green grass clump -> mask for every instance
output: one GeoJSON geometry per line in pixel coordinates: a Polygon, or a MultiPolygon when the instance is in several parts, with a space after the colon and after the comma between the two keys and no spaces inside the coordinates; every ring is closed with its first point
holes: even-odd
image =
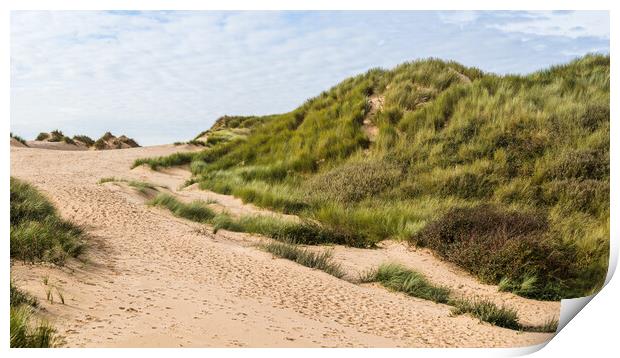
{"type": "Polygon", "coordinates": [[[32,307],[38,307],[38,302],[36,298],[27,293],[22,291],[14,284],[13,279],[10,282],[10,305],[16,307],[22,305],[26,305],[32,307]]]}
{"type": "Polygon", "coordinates": [[[366,247],[371,246],[371,243],[363,242],[351,236],[346,232],[340,231],[336,228],[325,226],[311,220],[294,221],[266,215],[246,215],[236,218],[226,214],[220,214],[214,218],[213,223],[215,232],[220,229],[239,232],[245,232],[259,234],[281,241],[299,244],[313,245],[322,244],[341,244],[359,247],[366,247]]]}
{"type": "Polygon", "coordinates": [[[62,131],[61,131],[57,129],[50,132],[50,137],[49,135],[48,141],[53,142],[58,142],[62,141],[65,137],[65,136],[62,131]]]}
{"type": "Polygon", "coordinates": [[[41,321],[37,322],[33,315],[32,309],[25,305],[21,305],[17,307],[11,306],[10,311],[10,348],[46,348],[55,347],[58,343],[58,338],[56,335],[56,331],[52,326],[45,322],[41,321]]]}
{"type": "Polygon", "coordinates": [[[48,323],[42,320],[36,319],[34,316],[35,310],[39,305],[36,299],[29,294],[18,289],[11,279],[10,286],[10,348],[43,348],[54,347],[59,343],[59,339],[56,334],[56,330],[48,323]]]}
{"type": "Polygon", "coordinates": [[[106,148],[106,142],[102,139],[100,138],[93,143],[93,147],[99,150],[102,150],[106,148]]]}
{"type": "Polygon", "coordinates": [[[518,330],[522,328],[519,322],[517,312],[513,309],[505,307],[499,307],[490,301],[484,300],[453,300],[449,303],[454,306],[452,313],[454,315],[468,314],[481,320],[492,324],[498,326],[511,329],[518,330]]]}
{"type": "Polygon", "coordinates": [[[180,201],[173,196],[165,193],[161,193],[149,202],[149,205],[158,206],[166,208],[172,212],[176,216],[203,223],[210,223],[211,221],[216,215],[212,209],[208,207],[208,202],[198,200],[187,204],[180,201]]]}
{"type": "Polygon", "coordinates": [[[125,182],[129,186],[134,188],[144,195],[149,195],[149,190],[153,190],[157,191],[157,186],[154,184],[145,181],[129,180],[119,178],[111,177],[104,177],[98,180],[98,184],[102,184],[110,182],[125,182]]]}
{"type": "Polygon", "coordinates": [[[280,242],[275,242],[273,241],[260,246],[262,249],[275,255],[298,263],[304,266],[316,269],[321,270],[335,277],[341,278],[345,275],[339,264],[333,262],[330,251],[325,251],[318,253],[303,249],[293,244],[280,242]]]}
{"type": "Polygon", "coordinates": [[[448,303],[450,295],[450,290],[445,287],[433,285],[421,274],[406,268],[398,264],[382,264],[377,270],[372,272],[369,276],[363,279],[365,282],[379,282],[384,286],[392,290],[406,293],[411,296],[433,301],[439,303],[448,303]]]}
{"type": "Polygon", "coordinates": [[[37,141],[43,141],[49,138],[50,137],[49,133],[44,132],[40,132],[35,139],[37,141]]]}
{"type": "Polygon", "coordinates": [[[136,189],[143,194],[147,195],[149,190],[157,190],[157,186],[154,185],[154,184],[142,181],[138,181],[132,180],[128,182],[129,187],[130,186],[136,189]]]}
{"type": "Polygon", "coordinates": [[[191,163],[194,157],[194,153],[189,153],[179,152],[173,154],[169,156],[154,158],[140,158],[135,160],[132,166],[134,168],[144,164],[148,165],[151,169],[156,170],[163,167],[164,168],[173,166],[177,166],[191,163]]]}
{"type": "Polygon", "coordinates": [[[114,177],[104,177],[99,179],[98,184],[103,184],[109,182],[113,182],[124,181],[123,179],[119,179],[114,177]]]}
{"type": "Polygon", "coordinates": [[[555,318],[551,318],[546,321],[542,325],[536,326],[522,326],[521,329],[525,331],[534,332],[550,333],[554,333],[557,332],[559,321],[555,318]]]}
{"type": "Polygon", "coordinates": [[[25,139],[17,135],[14,135],[11,131],[10,134],[10,138],[13,138],[19,142],[25,145],[26,146],[28,146],[25,139]]]}
{"type": "Polygon", "coordinates": [[[79,141],[83,143],[88,147],[94,146],[95,142],[91,137],[84,135],[74,135],[73,138],[73,140],[75,140],[79,141]]]}
{"type": "Polygon", "coordinates": [[[62,265],[67,257],[76,257],[83,251],[85,234],[81,228],[60,218],[52,204],[31,185],[11,177],[10,182],[10,256],[14,258],[32,262],[39,261],[46,261],[62,265]]]}
{"type": "Polygon", "coordinates": [[[386,239],[403,239],[429,247],[488,282],[497,283],[505,277],[504,288],[532,298],[559,299],[593,294],[604,284],[609,254],[609,197],[610,56],[588,55],[568,63],[525,75],[496,75],[450,61],[427,59],[405,63],[389,70],[375,69],[345,80],[290,112],[259,117],[223,117],[199,137],[213,138],[204,151],[137,161],[157,167],[191,163],[193,179],[202,188],[239,197],[246,202],[309,219],[347,238],[346,243],[360,247],[386,239]],[[367,118],[380,128],[376,141],[371,143],[364,131],[363,122],[367,118]],[[484,217],[501,219],[504,233],[485,224],[484,217]],[[383,109],[371,108],[370,97],[383,97],[383,109]],[[477,219],[473,208],[496,207],[495,213],[485,210],[477,219]],[[509,222],[525,218],[515,231],[509,222]]]}

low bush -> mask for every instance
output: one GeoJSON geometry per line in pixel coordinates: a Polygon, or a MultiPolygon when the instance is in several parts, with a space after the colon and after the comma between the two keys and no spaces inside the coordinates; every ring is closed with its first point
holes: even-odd
{"type": "Polygon", "coordinates": [[[516,283],[520,287],[524,281],[536,277],[535,282],[528,292],[518,291],[526,296],[544,299],[557,299],[562,292],[559,282],[573,278],[574,273],[571,266],[575,259],[575,252],[574,248],[546,235],[548,224],[546,218],[541,214],[507,211],[488,204],[472,208],[461,208],[453,209],[428,225],[410,239],[413,244],[434,249],[441,257],[464,268],[477,276],[484,282],[496,284],[504,278],[516,283]]]}
{"type": "Polygon", "coordinates": [[[44,132],[40,132],[35,139],[37,141],[43,141],[49,138],[50,137],[49,133],[44,132]]]}
{"type": "Polygon", "coordinates": [[[83,143],[87,146],[90,147],[94,145],[95,143],[95,141],[89,137],[85,135],[75,135],[74,137],[73,135],[73,140],[75,140],[83,143]]]}
{"type": "Polygon", "coordinates": [[[53,142],[58,142],[62,141],[65,137],[62,131],[58,130],[54,130],[50,132],[50,137],[49,135],[48,141],[53,142]]]}

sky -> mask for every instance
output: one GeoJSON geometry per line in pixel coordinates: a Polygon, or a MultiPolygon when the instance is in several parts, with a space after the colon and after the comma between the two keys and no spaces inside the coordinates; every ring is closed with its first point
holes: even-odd
{"type": "Polygon", "coordinates": [[[40,132],[61,129],[66,135],[85,134],[97,139],[106,131],[133,137],[142,145],[162,144],[188,140],[209,127],[221,115],[258,115],[287,112],[345,79],[375,67],[390,68],[407,61],[430,57],[452,60],[493,73],[528,73],[590,53],[609,53],[609,13],[589,11],[522,12],[428,11],[264,12],[168,11],[149,12],[133,11],[12,11],[11,16],[11,132],[30,140],[40,132]]]}

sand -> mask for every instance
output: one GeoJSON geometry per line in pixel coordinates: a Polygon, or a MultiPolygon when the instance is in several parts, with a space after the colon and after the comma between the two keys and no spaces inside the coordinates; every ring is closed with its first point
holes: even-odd
{"type": "MultiPolygon", "coordinates": [[[[47,318],[53,322],[69,347],[509,347],[538,344],[551,338],[551,334],[518,332],[493,326],[468,316],[451,317],[449,306],[391,292],[377,285],[357,285],[273,256],[258,249],[255,243],[266,239],[250,235],[221,231],[214,235],[209,228],[173,216],[167,211],[146,206],[142,196],[126,185],[113,183],[96,184],[103,177],[146,180],[167,187],[185,200],[212,197],[223,207],[238,214],[250,212],[266,214],[264,210],[242,203],[239,199],[198,190],[194,187],[177,190],[190,175],[186,170],[178,169],[154,172],[146,168],[129,169],[133,160],[140,157],[165,155],[184,150],[199,150],[199,147],[169,145],[108,151],[65,151],[11,147],[11,175],[32,183],[50,198],[62,216],[84,226],[91,237],[89,249],[81,260],[72,260],[63,268],[14,262],[11,271],[17,285],[39,298],[47,318]],[[63,294],[65,305],[56,294],[53,304],[46,299],[46,291],[63,294]]],[[[524,322],[539,322],[559,314],[559,303],[528,300],[506,293],[498,293],[496,287],[481,284],[461,270],[439,260],[428,251],[412,250],[400,243],[386,242],[382,249],[368,250],[334,247],[334,254],[350,276],[387,260],[400,262],[425,273],[434,282],[447,285],[465,295],[483,296],[516,307],[524,322]]]]}

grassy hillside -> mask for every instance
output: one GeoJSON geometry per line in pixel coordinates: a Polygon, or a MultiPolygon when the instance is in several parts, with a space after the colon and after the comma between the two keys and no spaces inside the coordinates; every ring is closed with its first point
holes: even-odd
{"type": "Polygon", "coordinates": [[[191,168],[201,188],[238,196],[247,202],[312,219],[355,246],[372,246],[382,239],[398,239],[434,249],[437,254],[477,275],[480,279],[525,296],[549,299],[587,295],[601,286],[607,269],[609,230],[609,56],[589,55],[570,63],[523,76],[490,74],[455,63],[433,59],[406,63],[391,70],[374,69],[344,81],[289,113],[260,117],[231,117],[218,123],[206,137],[224,131],[234,133],[243,127],[244,135],[221,136],[200,153],[180,153],[171,157],[137,161],[156,167],[191,163],[191,168]],[[377,138],[368,138],[367,126],[378,128],[377,138]]]}

